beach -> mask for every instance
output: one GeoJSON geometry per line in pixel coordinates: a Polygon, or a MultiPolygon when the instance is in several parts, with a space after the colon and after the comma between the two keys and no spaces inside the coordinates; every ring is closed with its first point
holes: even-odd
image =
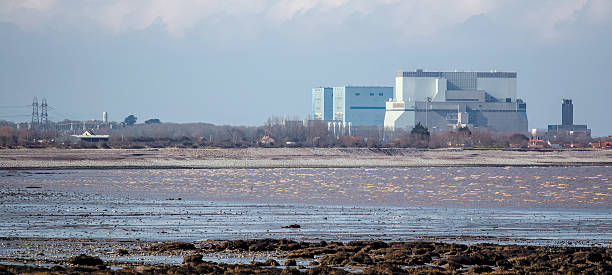
{"type": "Polygon", "coordinates": [[[446,149],[424,150],[405,148],[255,148],[233,149],[194,149],[162,148],[160,149],[12,149],[0,150],[0,169],[121,169],[212,168],[310,168],[325,167],[329,168],[354,167],[417,167],[458,166],[572,166],[597,165],[612,165],[612,150],[556,150],[538,151],[516,150],[480,150],[446,149]]]}

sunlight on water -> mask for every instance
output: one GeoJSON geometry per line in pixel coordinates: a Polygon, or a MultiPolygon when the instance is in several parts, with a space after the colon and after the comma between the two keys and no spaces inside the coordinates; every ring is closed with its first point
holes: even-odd
{"type": "Polygon", "coordinates": [[[261,237],[285,237],[309,239],[349,239],[370,238],[393,239],[433,237],[474,236],[496,242],[528,240],[537,243],[573,242],[606,245],[612,244],[612,187],[610,167],[556,167],[520,168],[468,167],[462,168],[437,168],[233,169],[171,170],[94,170],[1,172],[0,177],[1,212],[6,221],[0,231],[1,236],[44,236],[110,238],[175,239],[185,240],[261,237]],[[300,230],[282,230],[281,226],[296,223],[303,225],[300,230]]]}

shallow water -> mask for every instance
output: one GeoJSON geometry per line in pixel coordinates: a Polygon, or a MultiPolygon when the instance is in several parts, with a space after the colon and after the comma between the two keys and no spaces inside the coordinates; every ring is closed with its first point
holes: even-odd
{"type": "Polygon", "coordinates": [[[498,168],[492,167],[388,168],[229,169],[175,170],[72,170],[50,171],[0,171],[0,212],[3,219],[0,236],[7,237],[106,238],[112,239],[184,240],[261,238],[265,237],[313,240],[324,239],[335,240],[370,239],[397,240],[429,239],[458,242],[478,242],[612,246],[612,168],[600,166],[588,167],[526,167],[498,168]],[[291,224],[301,224],[299,229],[280,228],[291,224]]]}

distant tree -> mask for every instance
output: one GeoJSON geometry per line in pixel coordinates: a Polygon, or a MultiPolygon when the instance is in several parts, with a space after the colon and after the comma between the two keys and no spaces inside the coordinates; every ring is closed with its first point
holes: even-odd
{"type": "Polygon", "coordinates": [[[472,134],[471,130],[466,126],[467,127],[460,127],[458,128],[458,132],[463,134],[467,136],[471,136],[472,134]]]}
{"type": "Polygon", "coordinates": [[[381,146],[381,144],[379,140],[375,138],[367,138],[366,142],[366,146],[369,148],[376,148],[381,146]]]}
{"type": "Polygon", "coordinates": [[[490,132],[486,130],[474,130],[476,131],[472,132],[471,138],[475,146],[488,147],[489,147],[493,146],[495,142],[490,132]]]}
{"type": "Polygon", "coordinates": [[[145,121],[146,124],[150,124],[161,123],[160,119],[156,119],[157,118],[153,119],[150,119],[145,121]]]}
{"type": "Polygon", "coordinates": [[[15,142],[10,142],[12,141],[16,141],[16,137],[13,132],[15,132],[13,128],[9,126],[4,126],[0,127],[0,146],[7,146],[11,144],[12,143],[17,143],[15,142]]]}
{"type": "Polygon", "coordinates": [[[14,128],[16,127],[16,124],[12,122],[4,120],[0,120],[0,127],[4,126],[8,126],[14,128]]]}
{"type": "Polygon", "coordinates": [[[430,133],[426,127],[424,127],[420,122],[415,125],[415,127],[411,130],[411,134],[414,134],[428,136],[430,135],[430,133]]]}
{"type": "Polygon", "coordinates": [[[519,133],[512,134],[509,138],[510,145],[514,147],[527,147],[529,139],[528,137],[524,135],[519,133]]]}
{"type": "Polygon", "coordinates": [[[124,119],[124,123],[127,125],[131,126],[135,124],[137,120],[137,117],[131,114],[131,115],[128,116],[124,119]]]}

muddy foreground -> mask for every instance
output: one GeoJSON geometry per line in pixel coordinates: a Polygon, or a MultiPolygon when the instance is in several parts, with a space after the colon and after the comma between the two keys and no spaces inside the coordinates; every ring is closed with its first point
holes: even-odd
{"type": "Polygon", "coordinates": [[[393,242],[371,241],[331,242],[300,242],[284,239],[257,239],[250,240],[147,243],[117,243],[108,257],[103,260],[96,256],[79,255],[44,263],[34,260],[11,263],[5,258],[0,266],[0,273],[22,274],[43,272],[60,273],[74,273],[91,272],[101,274],[163,273],[167,274],[208,273],[321,274],[347,274],[353,272],[363,272],[363,274],[402,274],[435,273],[441,274],[474,273],[510,274],[519,273],[575,273],[610,274],[612,270],[612,248],[590,247],[562,247],[478,244],[470,245],[427,242],[393,242]],[[182,263],[172,264],[149,264],[145,262],[124,261],[120,260],[131,255],[182,257],[182,263]]]}

